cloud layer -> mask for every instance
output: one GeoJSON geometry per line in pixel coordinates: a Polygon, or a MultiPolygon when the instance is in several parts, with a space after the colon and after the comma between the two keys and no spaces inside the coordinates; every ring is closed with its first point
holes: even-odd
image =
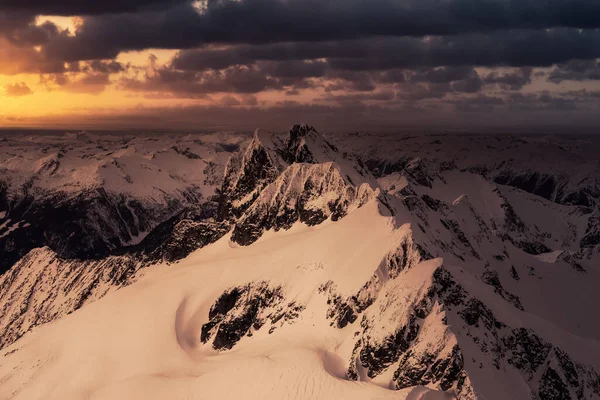
{"type": "MultiPolygon", "coordinates": [[[[419,110],[432,113],[490,113],[502,111],[516,113],[516,108],[532,111],[562,110],[586,113],[599,103],[600,73],[600,3],[596,0],[159,0],[110,0],[106,2],[41,0],[26,1],[7,0],[0,3],[0,75],[37,74],[44,89],[78,93],[103,94],[108,87],[139,99],[183,99],[226,108],[289,108],[297,104],[341,110],[354,106],[392,110],[419,110]],[[39,18],[42,14],[78,17],[70,30],[39,18]],[[121,55],[134,51],[146,52],[149,60],[135,64],[119,62],[121,55]],[[158,65],[152,49],[178,50],[174,57],[158,65]]],[[[27,92],[18,82],[5,87],[5,94],[27,92]]]]}

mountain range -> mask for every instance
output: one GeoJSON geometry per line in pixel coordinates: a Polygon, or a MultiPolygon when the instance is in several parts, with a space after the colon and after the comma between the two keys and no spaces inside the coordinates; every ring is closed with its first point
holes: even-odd
{"type": "Polygon", "coordinates": [[[271,399],[452,399],[469,400],[540,399],[600,399],[600,322],[594,317],[600,279],[600,139],[592,136],[490,135],[385,135],[353,133],[323,135],[310,125],[294,125],[286,134],[269,132],[127,136],[88,133],[0,137],[0,399],[197,399],[249,397],[271,399]]]}

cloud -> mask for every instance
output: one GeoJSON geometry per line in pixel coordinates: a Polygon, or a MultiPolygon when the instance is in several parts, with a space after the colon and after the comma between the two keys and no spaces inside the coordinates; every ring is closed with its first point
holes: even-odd
{"type": "Polygon", "coordinates": [[[147,71],[143,78],[133,78],[125,77],[121,79],[120,84],[121,89],[133,91],[148,92],[169,92],[183,98],[204,98],[211,93],[229,93],[252,94],[270,90],[279,90],[284,87],[278,80],[269,76],[259,69],[254,67],[231,67],[222,71],[195,72],[175,70],[169,67],[164,67],[151,71],[147,71]]]}
{"type": "Polygon", "coordinates": [[[229,106],[229,107],[233,106],[237,106],[241,105],[241,102],[236,98],[230,95],[228,95],[223,97],[219,100],[219,104],[223,105],[224,106],[229,106]]]}
{"type": "Polygon", "coordinates": [[[507,72],[492,72],[486,75],[483,79],[484,83],[489,84],[494,84],[505,90],[518,90],[531,82],[533,69],[529,67],[523,67],[507,72]]]}
{"type": "Polygon", "coordinates": [[[28,47],[19,47],[0,37],[0,75],[16,75],[22,73],[60,73],[65,71],[65,66],[63,62],[47,60],[38,53],[34,48],[28,47]]]}
{"type": "Polygon", "coordinates": [[[19,97],[33,94],[33,91],[29,88],[27,84],[23,83],[14,83],[16,84],[12,84],[4,85],[4,92],[5,96],[14,97],[19,97]]]}
{"type": "MultiPolygon", "coordinates": [[[[110,1],[105,8],[102,2],[82,2],[71,0],[63,6],[73,8],[73,16],[80,13],[76,7],[106,9],[107,13],[85,17],[76,32],[56,32],[51,24],[44,28],[32,25],[27,16],[23,16],[21,33],[14,33],[16,28],[11,28],[13,39],[44,44],[44,53],[48,58],[68,61],[115,58],[120,52],[153,48],[187,49],[215,44],[267,44],[271,43],[340,41],[388,37],[402,38],[436,36],[451,38],[457,35],[491,35],[498,39],[498,32],[508,32],[535,31],[543,36],[552,38],[554,29],[560,31],[566,28],[581,34],[579,40],[585,42],[587,33],[580,33],[581,29],[592,32],[599,27],[600,4],[595,0],[556,0],[550,3],[543,0],[345,0],[206,0],[204,11],[200,13],[191,1],[160,2],[131,0],[123,3],[124,9],[139,12],[118,12],[120,2],[110,1]],[[146,9],[146,5],[172,5],[166,9],[146,9]],[[28,29],[36,32],[24,33],[28,29]]],[[[211,64],[222,62],[221,69],[232,64],[226,59],[236,55],[227,54],[225,59],[213,59],[211,64]]],[[[41,6],[42,0],[36,0],[31,8],[39,13],[50,11],[41,6]]],[[[359,58],[370,49],[364,48],[355,56],[359,58]]],[[[506,53],[501,43],[492,47],[506,53]]],[[[574,48],[582,55],[586,50],[574,48]]],[[[56,0],[49,4],[61,5],[56,0]]]]}
{"type": "Polygon", "coordinates": [[[63,15],[67,16],[84,15],[91,15],[115,13],[135,12],[136,11],[168,8],[178,3],[181,3],[187,0],[114,0],[92,1],[70,0],[3,0],[0,6],[0,11],[6,11],[22,13],[30,13],[40,15],[63,15]]]}
{"type": "Polygon", "coordinates": [[[109,74],[101,73],[92,73],[90,74],[86,74],[71,81],[63,85],[63,90],[75,93],[79,93],[98,94],[104,91],[106,87],[110,84],[109,74]]]}
{"type": "Polygon", "coordinates": [[[555,83],[600,80],[600,3],[596,0],[374,0],[113,0],[90,2],[75,0],[5,0],[0,3],[0,75],[37,74],[49,89],[83,93],[100,93],[110,85],[129,95],[155,99],[201,99],[222,108],[255,110],[245,116],[251,120],[267,114],[261,107],[277,102],[280,112],[304,112],[321,116],[354,111],[361,115],[379,115],[387,122],[389,108],[401,107],[412,112],[450,109],[471,115],[501,110],[540,112],[547,109],[580,111],[600,100],[590,93],[574,93],[567,84],[554,89],[572,93],[530,93],[543,78],[555,83]],[[123,52],[155,49],[178,49],[174,59],[160,63],[155,56],[147,65],[132,65],[118,61],[123,52]],[[39,23],[38,15],[80,16],[79,23],[69,31],[49,22],[39,23]],[[286,100],[286,94],[299,101],[320,103],[308,109],[286,100]]]}
{"type": "Polygon", "coordinates": [[[364,71],[383,71],[393,69],[405,69],[428,68],[444,66],[462,67],[469,66],[508,66],[523,67],[550,66],[557,63],[563,63],[573,59],[594,59],[600,56],[600,32],[596,30],[581,31],[570,29],[557,29],[549,31],[501,31],[488,34],[468,34],[449,37],[437,36],[423,38],[401,37],[386,37],[339,41],[313,42],[294,42],[259,45],[240,45],[217,48],[211,47],[180,51],[172,61],[173,68],[189,71],[201,71],[213,69],[222,69],[236,65],[250,65],[265,61],[291,62],[295,61],[299,64],[312,60],[318,64],[320,74],[326,69],[364,71]]]}
{"type": "Polygon", "coordinates": [[[51,91],[57,90],[74,93],[101,94],[112,82],[110,78],[112,71],[103,67],[96,69],[87,64],[78,64],[71,65],[69,70],[65,73],[45,74],[41,75],[41,83],[46,85],[47,89],[51,91]]]}
{"type": "Polygon", "coordinates": [[[559,83],[565,81],[577,81],[596,80],[600,80],[600,62],[597,60],[572,60],[568,62],[557,66],[549,73],[548,80],[555,83],[559,83]]]}
{"type": "Polygon", "coordinates": [[[442,67],[425,69],[409,72],[409,77],[408,81],[412,83],[427,82],[432,87],[445,88],[444,93],[452,91],[464,93],[475,93],[482,89],[483,83],[477,71],[472,66],[453,66],[449,67],[442,67]]]}
{"type": "MultiPolygon", "coordinates": [[[[177,48],[188,48],[214,43],[267,43],[291,41],[309,41],[342,40],[382,36],[402,36],[451,35],[478,32],[492,32],[501,30],[538,29],[565,27],[581,29],[592,29],[600,27],[597,16],[600,12],[600,4],[595,0],[557,0],[549,3],[543,0],[402,0],[229,0],[206,0],[203,12],[199,12],[190,1],[177,4],[167,10],[112,14],[89,17],[72,40],[71,47],[82,51],[85,43],[101,45],[106,55],[119,50],[134,50],[154,47],[177,48]]],[[[126,8],[135,8],[136,3],[149,2],[125,1],[126,8]]],[[[73,7],[73,15],[81,14],[71,3],[64,8],[73,7]]],[[[117,2],[113,0],[108,6],[114,8],[117,2]]]]}

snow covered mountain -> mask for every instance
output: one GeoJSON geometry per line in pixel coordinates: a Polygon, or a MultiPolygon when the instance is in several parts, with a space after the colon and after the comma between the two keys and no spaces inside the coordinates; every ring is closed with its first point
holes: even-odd
{"type": "MultiPolygon", "coordinates": [[[[600,399],[600,322],[593,316],[599,297],[600,192],[597,153],[600,144],[594,137],[412,136],[335,135],[326,139],[310,126],[297,124],[285,136],[257,130],[252,137],[230,136],[226,144],[240,148],[227,162],[211,160],[224,176],[200,187],[201,200],[182,202],[170,216],[156,217],[153,228],[137,243],[122,240],[107,255],[79,259],[50,246],[32,249],[0,277],[0,399],[116,399],[291,398],[464,399],[600,399]]],[[[200,151],[179,143],[176,154],[200,151]]],[[[221,147],[216,137],[209,146],[202,140],[202,149],[221,147]]]]}
{"type": "Polygon", "coordinates": [[[219,135],[163,135],[133,136],[81,133],[77,134],[25,136],[13,134],[0,137],[0,265],[0,273],[5,271],[33,248],[47,246],[64,258],[97,259],[106,256],[123,246],[137,243],[157,225],[189,206],[207,202],[221,184],[223,169],[230,155],[246,137],[242,135],[227,135],[225,140],[219,135]]]}

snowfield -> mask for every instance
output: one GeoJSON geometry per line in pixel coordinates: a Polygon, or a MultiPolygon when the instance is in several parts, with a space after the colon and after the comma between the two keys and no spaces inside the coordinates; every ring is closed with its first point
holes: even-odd
{"type": "Polygon", "coordinates": [[[354,334],[353,326],[342,330],[331,327],[324,317],[327,307],[326,298],[317,292],[320,283],[331,279],[338,283],[340,290],[349,293],[359,289],[406,228],[394,229],[391,219],[380,215],[375,201],[340,221],[311,228],[297,224],[290,231],[267,235],[251,247],[230,246],[228,237],[197,251],[178,265],[153,266],[147,277],[56,322],[42,327],[2,352],[0,364],[1,375],[0,397],[19,399],[200,399],[225,398],[298,399],[328,399],[341,397],[351,399],[442,399],[450,397],[419,387],[398,392],[388,389],[389,382],[352,382],[345,379],[345,363],[353,348],[346,343],[354,334]],[[269,334],[265,328],[244,339],[231,352],[218,352],[200,342],[201,326],[207,322],[208,310],[219,294],[229,287],[264,280],[282,286],[288,300],[307,304],[301,318],[269,334]],[[322,268],[314,270],[303,267],[319,262],[322,268]]]}

